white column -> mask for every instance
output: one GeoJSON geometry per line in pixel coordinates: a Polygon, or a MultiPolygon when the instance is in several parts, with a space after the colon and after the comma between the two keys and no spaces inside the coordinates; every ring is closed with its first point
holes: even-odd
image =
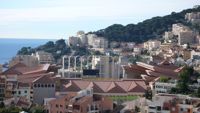
{"type": "Polygon", "coordinates": [[[69,56],[68,59],[68,75],[70,78],[70,62],[71,56],[69,56]]]}
{"type": "Polygon", "coordinates": [[[80,64],[81,62],[80,66],[81,64],[81,71],[83,71],[83,63],[82,65],[83,61],[83,57],[82,59],[83,55],[80,59],[80,64]]]}
{"type": "Polygon", "coordinates": [[[112,74],[112,78],[116,78],[114,77],[115,75],[115,66],[114,57],[111,56],[112,62],[111,70],[112,74]]]}
{"type": "Polygon", "coordinates": [[[75,56],[74,63],[75,63],[74,65],[74,69],[76,72],[76,58],[79,56],[75,56]]]}
{"type": "Polygon", "coordinates": [[[65,61],[64,63],[65,59],[66,56],[63,56],[63,60],[62,64],[63,62],[62,73],[62,77],[64,77],[65,65],[65,61]]]}
{"type": "Polygon", "coordinates": [[[102,78],[102,74],[101,65],[101,55],[100,57],[100,62],[99,60],[100,64],[99,69],[100,78],[102,78]]]}
{"type": "Polygon", "coordinates": [[[120,73],[121,61],[121,56],[119,56],[118,59],[118,79],[120,79],[120,73]]]}

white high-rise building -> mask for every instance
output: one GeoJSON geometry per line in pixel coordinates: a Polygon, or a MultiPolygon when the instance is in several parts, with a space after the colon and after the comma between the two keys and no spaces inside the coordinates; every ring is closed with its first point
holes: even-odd
{"type": "Polygon", "coordinates": [[[110,56],[93,56],[92,61],[92,69],[99,69],[100,75],[100,77],[107,78],[119,78],[120,76],[121,70],[120,72],[121,68],[120,62],[119,58],[115,58],[110,56]]]}
{"type": "Polygon", "coordinates": [[[80,42],[79,44],[80,40],[78,37],[76,37],[72,36],[68,38],[68,45],[71,46],[79,46],[80,42]]]}
{"type": "Polygon", "coordinates": [[[97,39],[97,35],[93,34],[88,34],[87,36],[88,40],[88,44],[89,46],[93,46],[94,40],[96,37],[97,39]]]}

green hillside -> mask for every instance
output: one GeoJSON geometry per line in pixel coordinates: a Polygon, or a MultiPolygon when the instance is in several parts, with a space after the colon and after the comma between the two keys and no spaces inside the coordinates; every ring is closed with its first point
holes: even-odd
{"type": "Polygon", "coordinates": [[[185,18],[185,14],[191,12],[200,12],[200,6],[198,6],[198,7],[190,9],[187,9],[177,13],[175,12],[173,12],[169,15],[168,15],[161,17],[154,17],[150,19],[144,21],[137,24],[129,24],[125,26],[124,26],[120,24],[115,24],[108,27],[104,29],[99,30],[95,32],[92,32],[99,36],[102,36],[106,38],[110,41],[124,41],[126,42],[131,41],[139,43],[142,42],[146,41],[150,39],[159,38],[161,38],[161,35],[166,31],[170,30],[173,23],[180,23],[190,25],[186,22],[185,18]]]}

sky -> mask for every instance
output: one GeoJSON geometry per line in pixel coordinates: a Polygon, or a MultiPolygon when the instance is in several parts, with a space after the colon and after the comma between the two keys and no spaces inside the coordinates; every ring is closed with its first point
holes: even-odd
{"type": "Polygon", "coordinates": [[[65,38],[76,35],[76,31],[82,30],[86,32],[92,31],[96,31],[107,27],[113,24],[121,24],[126,25],[131,23],[135,24],[144,20],[149,19],[156,16],[163,16],[171,13],[172,12],[179,12],[184,9],[191,8],[195,5],[200,5],[200,0],[0,0],[0,38],[17,38],[52,39],[56,39],[65,38]]]}

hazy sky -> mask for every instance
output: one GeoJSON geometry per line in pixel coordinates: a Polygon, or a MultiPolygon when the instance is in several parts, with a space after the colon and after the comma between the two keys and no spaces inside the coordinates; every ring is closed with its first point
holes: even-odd
{"type": "Polygon", "coordinates": [[[125,25],[131,23],[136,23],[155,16],[161,16],[169,14],[174,11],[178,12],[184,9],[191,8],[195,5],[200,5],[200,0],[0,0],[0,37],[3,38],[54,38],[66,38],[75,34],[79,30],[84,30],[85,32],[98,30],[106,27],[113,24],[117,23],[125,25]]]}

